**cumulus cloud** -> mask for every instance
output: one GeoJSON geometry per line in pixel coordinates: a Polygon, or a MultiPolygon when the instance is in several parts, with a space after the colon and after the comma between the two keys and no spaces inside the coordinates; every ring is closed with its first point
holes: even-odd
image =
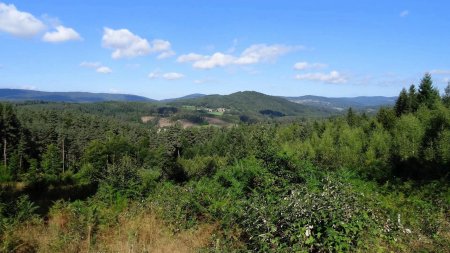
{"type": "Polygon", "coordinates": [[[297,74],[294,78],[298,80],[303,80],[318,81],[326,83],[332,83],[336,84],[341,83],[346,83],[347,81],[348,80],[337,71],[332,71],[329,73],[320,73],[322,72],[313,73],[297,74]]]}
{"type": "Polygon", "coordinates": [[[99,62],[85,62],[87,61],[80,63],[80,66],[83,67],[92,69],[96,69],[95,70],[97,73],[106,74],[112,73],[112,70],[108,67],[104,66],[99,62]]]}
{"type": "Polygon", "coordinates": [[[148,78],[151,79],[156,79],[160,77],[161,73],[158,71],[153,71],[155,72],[151,72],[148,74],[148,78]]]}
{"type": "Polygon", "coordinates": [[[409,11],[410,10],[403,10],[399,15],[401,16],[399,17],[403,17],[401,18],[408,16],[410,14],[409,11]]]}
{"type": "Polygon", "coordinates": [[[258,44],[250,46],[246,49],[238,56],[233,55],[220,52],[217,52],[211,55],[204,55],[193,53],[182,55],[178,57],[177,62],[183,63],[190,62],[194,68],[203,69],[210,69],[218,67],[222,67],[230,65],[247,65],[260,63],[267,62],[273,62],[279,57],[297,48],[291,47],[283,45],[275,45],[258,44]]]}
{"type": "Polygon", "coordinates": [[[207,56],[200,60],[193,62],[193,66],[194,68],[203,69],[209,69],[217,67],[221,67],[232,64],[236,61],[236,57],[218,52],[210,56],[207,56]]]}
{"type": "Polygon", "coordinates": [[[183,78],[184,76],[183,74],[174,72],[169,72],[171,73],[166,73],[162,75],[162,79],[163,78],[167,80],[177,80],[183,78]]]}
{"type": "Polygon", "coordinates": [[[142,38],[126,29],[120,29],[116,30],[106,27],[103,34],[102,41],[102,46],[109,49],[113,49],[112,58],[114,59],[127,58],[131,58],[140,56],[144,56],[153,53],[159,53],[158,58],[161,59],[169,57],[174,55],[176,53],[171,49],[171,45],[169,41],[158,39],[153,40],[151,43],[146,39],[142,38]]]}
{"type": "Polygon", "coordinates": [[[112,71],[109,67],[103,66],[99,67],[96,69],[96,72],[104,74],[112,73],[112,71]]]}
{"type": "Polygon", "coordinates": [[[180,73],[174,72],[162,73],[159,71],[156,71],[149,73],[148,78],[152,79],[156,79],[161,78],[167,80],[178,80],[184,78],[184,75],[180,73]]]}
{"type": "Polygon", "coordinates": [[[256,44],[258,45],[253,45],[243,51],[240,57],[236,60],[236,64],[253,64],[263,62],[274,61],[280,56],[285,54],[292,50],[292,48],[284,45],[274,45],[256,44]]]}
{"type": "Polygon", "coordinates": [[[450,74],[450,70],[438,69],[434,69],[436,70],[432,70],[431,69],[430,74],[441,75],[446,75],[450,74]]]}
{"type": "Polygon", "coordinates": [[[31,37],[36,35],[45,30],[46,26],[38,19],[31,14],[26,12],[19,11],[13,4],[8,5],[0,2],[0,31],[8,33],[14,36],[23,37],[31,37]]]}
{"type": "Polygon", "coordinates": [[[46,42],[49,42],[56,43],[74,40],[79,40],[83,39],[81,37],[74,29],[62,26],[63,25],[59,25],[55,27],[56,31],[50,32],[46,32],[43,37],[42,40],[46,42]]]}
{"type": "Polygon", "coordinates": [[[298,62],[294,64],[294,69],[299,70],[317,69],[320,69],[325,68],[329,65],[321,63],[314,63],[302,62],[298,62]]]}
{"type": "Polygon", "coordinates": [[[198,54],[194,53],[190,53],[188,54],[182,55],[177,58],[177,62],[183,63],[188,62],[194,62],[209,58],[207,57],[209,56],[205,56],[198,54]]]}

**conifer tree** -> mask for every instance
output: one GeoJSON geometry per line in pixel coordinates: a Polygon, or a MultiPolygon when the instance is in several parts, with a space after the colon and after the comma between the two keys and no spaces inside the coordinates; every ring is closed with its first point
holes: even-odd
{"type": "Polygon", "coordinates": [[[395,105],[395,111],[397,116],[401,116],[401,115],[409,112],[410,111],[409,100],[408,94],[405,88],[403,88],[400,93],[395,105]]]}
{"type": "Polygon", "coordinates": [[[49,144],[46,151],[43,155],[42,160],[42,166],[44,170],[44,172],[48,175],[54,176],[58,176],[60,174],[61,166],[61,162],[58,149],[56,145],[52,144],[49,144]]]}
{"type": "Polygon", "coordinates": [[[16,145],[19,138],[20,124],[17,118],[12,106],[10,104],[6,104],[2,106],[2,125],[0,129],[1,135],[1,139],[3,151],[3,162],[5,167],[7,167],[8,154],[11,149],[16,145]]]}
{"type": "Polygon", "coordinates": [[[442,98],[444,104],[448,107],[450,107],[450,82],[448,82],[448,84],[444,91],[444,94],[442,98]]]}
{"type": "Polygon", "coordinates": [[[426,73],[422,79],[419,88],[418,96],[417,96],[419,104],[422,105],[422,104],[428,106],[426,107],[431,107],[438,98],[439,100],[439,94],[438,90],[434,87],[433,88],[433,84],[430,73],[426,73]]]}
{"type": "Polygon", "coordinates": [[[408,105],[410,109],[411,112],[413,112],[417,110],[418,106],[417,96],[417,92],[416,88],[414,84],[411,84],[411,85],[408,92],[408,105]]]}
{"type": "Polygon", "coordinates": [[[347,120],[348,125],[352,127],[353,126],[355,126],[356,122],[356,117],[355,113],[354,113],[352,108],[350,107],[347,112],[346,120],[347,120]]]}

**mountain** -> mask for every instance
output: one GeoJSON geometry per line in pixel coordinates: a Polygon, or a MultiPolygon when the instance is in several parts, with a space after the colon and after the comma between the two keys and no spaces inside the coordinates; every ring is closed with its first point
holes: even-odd
{"type": "Polygon", "coordinates": [[[98,93],[82,92],[47,92],[30,90],[16,89],[0,89],[0,100],[7,101],[16,101],[37,100],[55,102],[72,102],[83,103],[92,102],[115,101],[121,101],[148,102],[157,101],[144,97],[135,95],[121,94],[98,93]]]}
{"type": "Polygon", "coordinates": [[[234,111],[245,114],[268,114],[274,116],[288,116],[311,115],[322,116],[329,115],[333,112],[325,108],[319,108],[292,102],[280,97],[268,95],[253,91],[245,91],[229,94],[231,95],[209,95],[191,99],[181,99],[168,103],[177,106],[192,106],[208,108],[224,108],[231,111],[234,111]]]}
{"type": "Polygon", "coordinates": [[[177,100],[194,99],[206,96],[208,95],[198,93],[194,93],[194,94],[187,95],[182,97],[177,98],[173,98],[160,100],[158,101],[162,102],[172,102],[177,100]]]}
{"type": "Polygon", "coordinates": [[[290,97],[283,97],[292,102],[299,104],[307,105],[316,107],[333,109],[338,110],[343,110],[350,107],[357,109],[375,109],[381,106],[391,106],[395,104],[397,97],[370,96],[348,97],[326,97],[307,95],[308,96],[290,97]]]}

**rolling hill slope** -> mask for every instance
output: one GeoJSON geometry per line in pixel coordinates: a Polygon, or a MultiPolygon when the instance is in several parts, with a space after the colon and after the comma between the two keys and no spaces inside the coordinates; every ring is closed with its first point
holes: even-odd
{"type": "Polygon", "coordinates": [[[245,91],[229,94],[231,95],[210,95],[192,99],[185,99],[179,100],[169,103],[175,106],[185,105],[210,108],[223,108],[242,113],[247,113],[260,114],[261,111],[268,110],[281,113],[287,116],[297,116],[301,115],[303,116],[310,115],[323,116],[332,114],[334,112],[325,108],[319,108],[300,104],[289,101],[281,97],[272,96],[253,91],[245,91]]]}

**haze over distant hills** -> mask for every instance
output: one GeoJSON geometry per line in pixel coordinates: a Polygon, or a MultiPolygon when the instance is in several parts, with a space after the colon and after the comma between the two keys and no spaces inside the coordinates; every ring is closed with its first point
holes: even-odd
{"type": "Polygon", "coordinates": [[[309,95],[296,97],[282,97],[272,96],[252,91],[237,92],[229,95],[219,95],[191,94],[183,97],[160,100],[156,100],[141,96],[125,94],[98,93],[82,92],[48,92],[31,90],[15,89],[0,89],[0,100],[5,101],[15,101],[13,102],[36,100],[42,101],[57,102],[85,103],[90,102],[120,101],[125,102],[160,102],[178,105],[184,105],[201,106],[215,108],[223,107],[244,110],[252,109],[255,110],[262,110],[269,109],[282,112],[287,115],[301,113],[307,111],[312,107],[328,110],[333,110],[340,111],[350,107],[358,109],[367,109],[393,105],[397,97],[370,96],[350,97],[339,97],[335,98],[309,95]]]}
{"type": "Polygon", "coordinates": [[[306,95],[308,96],[290,97],[284,97],[289,101],[301,104],[326,108],[332,108],[338,110],[342,110],[350,107],[359,109],[370,108],[376,108],[382,106],[390,106],[395,104],[397,97],[371,96],[347,97],[324,97],[320,96],[306,95]]]}
{"type": "Polygon", "coordinates": [[[17,89],[0,89],[0,100],[7,101],[27,101],[34,100],[54,102],[68,102],[81,103],[92,102],[115,101],[141,101],[146,102],[157,101],[144,97],[135,95],[121,94],[101,93],[79,92],[48,92],[31,90],[17,89]]]}

